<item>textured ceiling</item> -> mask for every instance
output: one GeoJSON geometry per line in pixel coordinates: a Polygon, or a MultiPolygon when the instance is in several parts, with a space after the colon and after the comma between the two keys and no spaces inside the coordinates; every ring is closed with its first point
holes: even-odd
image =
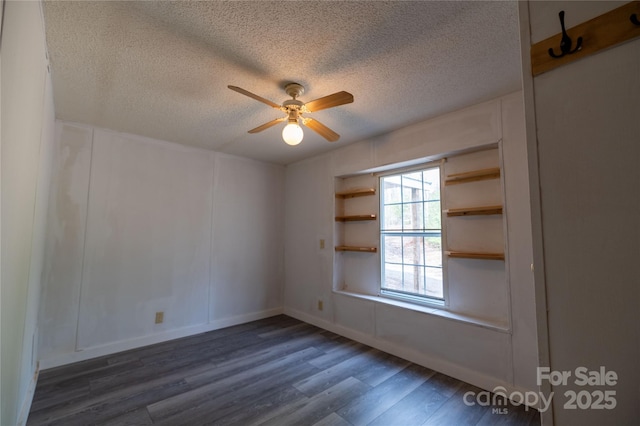
{"type": "Polygon", "coordinates": [[[387,132],[418,121],[518,90],[521,86],[517,4],[512,1],[435,2],[431,1],[134,1],[130,2],[48,1],[44,4],[45,25],[52,69],[56,114],[58,118],[282,164],[287,164],[318,153],[387,132]],[[314,113],[310,115],[341,135],[340,141],[330,143],[306,128],[303,143],[294,147],[283,144],[280,124],[255,135],[246,131],[283,115],[279,111],[226,88],[234,84],[279,104],[288,98],[282,87],[289,81],[303,84],[307,90],[300,100],[307,101],[345,90],[354,95],[354,103],[314,113]]]}

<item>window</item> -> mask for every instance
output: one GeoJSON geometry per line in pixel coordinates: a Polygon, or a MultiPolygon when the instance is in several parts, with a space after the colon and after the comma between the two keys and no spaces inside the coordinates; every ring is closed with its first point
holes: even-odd
{"type": "Polygon", "coordinates": [[[440,188],[440,166],[387,175],[380,177],[380,206],[381,213],[380,228],[382,274],[380,294],[425,302],[444,299],[442,257],[442,238],[440,188]]]}

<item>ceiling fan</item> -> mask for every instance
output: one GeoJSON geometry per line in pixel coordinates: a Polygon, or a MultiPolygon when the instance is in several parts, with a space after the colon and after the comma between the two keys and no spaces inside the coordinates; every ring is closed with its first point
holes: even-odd
{"type": "Polygon", "coordinates": [[[300,143],[303,137],[303,131],[299,124],[300,122],[331,142],[337,141],[340,136],[335,132],[315,119],[303,116],[305,114],[314,112],[350,103],[354,100],[353,95],[345,91],[338,92],[306,103],[301,102],[297,98],[304,93],[304,87],[297,83],[289,83],[284,88],[285,91],[292,99],[284,101],[281,106],[269,100],[236,86],[229,85],[228,88],[232,90],[252,98],[284,112],[288,116],[275,119],[248,131],[248,133],[257,133],[269,128],[283,121],[287,121],[287,125],[283,129],[282,135],[285,142],[290,145],[296,145],[300,143]]]}

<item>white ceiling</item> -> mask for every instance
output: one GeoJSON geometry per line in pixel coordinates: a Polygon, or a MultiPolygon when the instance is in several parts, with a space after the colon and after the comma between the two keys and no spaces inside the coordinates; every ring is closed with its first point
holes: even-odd
{"type": "Polygon", "coordinates": [[[287,164],[344,145],[387,132],[418,121],[518,90],[521,86],[517,1],[248,1],[217,1],[45,2],[44,8],[47,42],[52,66],[55,107],[58,118],[282,164],[287,164]],[[282,87],[289,81],[303,84],[307,90],[300,100],[307,101],[345,90],[354,95],[354,103],[314,113],[310,115],[341,135],[340,141],[330,143],[306,128],[302,144],[291,148],[281,140],[281,124],[254,135],[246,131],[281,116],[281,112],[226,88],[234,84],[279,104],[288,98],[282,87]]]}

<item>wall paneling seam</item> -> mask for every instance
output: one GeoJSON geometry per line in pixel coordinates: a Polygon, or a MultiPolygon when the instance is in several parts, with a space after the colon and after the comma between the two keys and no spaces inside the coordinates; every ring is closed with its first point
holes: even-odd
{"type": "Polygon", "coordinates": [[[86,203],[87,207],[85,210],[84,225],[84,232],[82,248],[82,258],[81,263],[80,284],[78,292],[78,308],[75,335],[75,351],[77,352],[81,350],[78,345],[79,341],[79,334],[82,294],[82,290],[84,282],[86,255],[86,249],[89,214],[89,201],[91,190],[91,184],[93,172],[94,143],[95,141],[95,129],[91,127],[91,140],[89,166],[89,181],[87,185],[86,203]]]}

